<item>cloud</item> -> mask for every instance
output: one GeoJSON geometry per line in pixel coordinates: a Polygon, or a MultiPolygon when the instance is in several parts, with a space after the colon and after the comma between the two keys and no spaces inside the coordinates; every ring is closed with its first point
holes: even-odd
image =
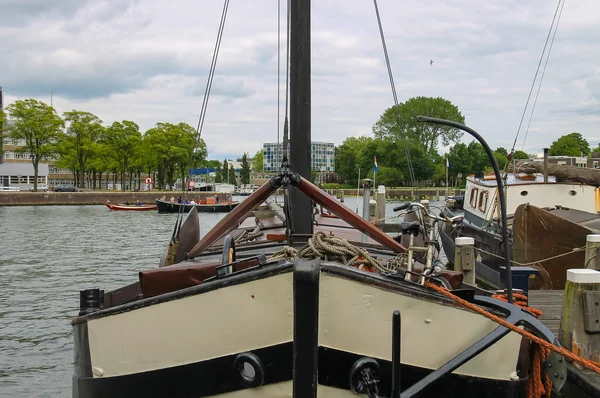
{"type": "MultiPolygon", "coordinates": [[[[222,2],[185,0],[167,2],[156,0],[55,1],[29,0],[3,0],[0,18],[0,49],[4,55],[0,67],[0,84],[4,86],[7,103],[17,98],[35,97],[48,102],[52,89],[54,106],[61,111],[79,109],[95,112],[107,125],[115,120],[135,120],[144,131],[159,121],[197,123],[222,9],[222,2]]],[[[557,3],[539,0],[491,2],[456,0],[405,3],[379,0],[379,8],[399,101],[418,95],[441,96],[455,103],[466,117],[466,123],[480,132],[492,146],[512,147],[532,81],[557,3]]],[[[212,157],[238,157],[245,151],[254,154],[264,143],[282,136],[285,96],[285,13],[281,19],[281,65],[278,87],[277,48],[277,4],[271,1],[231,2],[202,134],[212,157]]],[[[373,3],[324,0],[311,4],[312,139],[340,143],[347,137],[371,133],[372,126],[393,100],[373,3]]],[[[600,118],[600,54],[596,50],[600,29],[596,16],[600,11],[600,4],[591,0],[566,2],[524,149],[536,153],[560,136],[575,130],[594,140],[600,118]]],[[[531,101],[515,149],[522,147],[531,108],[531,101]]]]}

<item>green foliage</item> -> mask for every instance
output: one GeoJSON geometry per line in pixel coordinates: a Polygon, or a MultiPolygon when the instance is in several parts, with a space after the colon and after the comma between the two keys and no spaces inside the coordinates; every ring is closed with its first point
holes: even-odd
{"type": "Polygon", "coordinates": [[[548,153],[551,156],[586,156],[590,154],[590,149],[588,141],[582,137],[580,133],[574,132],[560,137],[551,144],[548,153]]]}
{"type": "MultiPolygon", "coordinates": [[[[378,166],[378,170],[375,181],[375,185],[384,185],[388,187],[397,187],[403,185],[404,176],[401,171],[395,168],[383,166],[378,166]]],[[[372,169],[367,176],[368,178],[373,179],[374,177],[374,172],[372,169]]]]}
{"type": "Polygon", "coordinates": [[[248,161],[247,155],[248,154],[244,153],[242,158],[240,174],[240,183],[243,184],[249,184],[250,182],[250,165],[248,161]]]}
{"type": "MultiPolygon", "coordinates": [[[[362,136],[358,137],[348,137],[341,145],[336,148],[337,155],[335,159],[335,169],[345,182],[356,183],[358,180],[359,167],[361,169],[361,173],[364,178],[368,169],[366,165],[362,168],[360,162],[364,163],[369,161],[367,152],[373,153],[371,144],[375,142],[372,138],[362,136]],[[371,149],[367,148],[371,145],[371,149]]],[[[371,156],[370,167],[373,168],[373,159],[371,156]]]]}
{"type": "Polygon", "coordinates": [[[223,182],[223,178],[221,164],[219,160],[219,164],[216,166],[215,179],[215,183],[221,183],[223,182]]]}
{"type": "Polygon", "coordinates": [[[64,127],[64,122],[52,107],[40,101],[33,99],[26,99],[17,101],[7,107],[8,114],[14,121],[14,125],[8,132],[8,136],[14,139],[21,139],[25,141],[25,146],[17,150],[29,154],[34,168],[34,190],[37,190],[38,169],[40,161],[53,155],[56,151],[56,146],[63,134],[61,129],[64,127]]]}
{"type": "Polygon", "coordinates": [[[261,150],[257,151],[252,161],[252,172],[256,173],[258,172],[262,172],[263,170],[263,164],[264,156],[262,148],[261,150]]]}
{"type": "Polygon", "coordinates": [[[222,174],[222,182],[227,183],[229,179],[229,165],[226,159],[225,159],[222,164],[221,168],[222,174]]]}
{"type": "Polygon", "coordinates": [[[78,184],[79,187],[84,187],[84,176],[88,166],[90,158],[97,154],[99,149],[98,144],[99,139],[104,132],[105,128],[101,123],[103,122],[95,115],[91,113],[83,111],[72,110],[63,114],[65,121],[69,123],[65,138],[61,144],[61,154],[71,157],[73,157],[77,160],[78,184]]]}
{"type": "Polygon", "coordinates": [[[230,184],[235,185],[237,185],[236,178],[235,170],[231,164],[229,167],[229,176],[228,180],[230,184]]]}
{"type": "Polygon", "coordinates": [[[446,99],[420,96],[413,98],[399,105],[399,110],[394,105],[386,110],[372,128],[376,138],[381,140],[402,141],[405,137],[421,146],[425,153],[429,155],[435,155],[439,141],[445,146],[458,142],[462,135],[462,131],[451,127],[426,123],[419,123],[414,120],[415,116],[420,115],[452,120],[464,124],[464,117],[456,106],[446,99]],[[398,110],[400,114],[400,122],[398,122],[398,110]]]}
{"type": "Polygon", "coordinates": [[[172,187],[177,176],[176,173],[179,172],[179,176],[184,180],[186,171],[191,166],[195,145],[195,129],[191,126],[185,123],[173,124],[160,122],[146,132],[143,141],[146,148],[148,158],[150,163],[156,165],[158,185],[162,188],[167,184],[172,187]]]}
{"type": "MultiPolygon", "coordinates": [[[[121,178],[123,182],[125,173],[128,171],[135,159],[141,162],[141,150],[142,136],[139,130],[139,126],[135,123],[131,121],[124,120],[123,122],[114,122],[111,126],[107,128],[101,141],[107,151],[107,155],[115,161],[116,170],[120,172],[121,178]],[[135,158],[137,154],[138,159],[135,158]]],[[[121,189],[125,190],[124,184],[121,189]]]]}
{"type": "Polygon", "coordinates": [[[530,159],[531,157],[530,155],[525,152],[521,150],[516,150],[518,151],[515,151],[512,158],[516,160],[526,159],[530,159]]]}

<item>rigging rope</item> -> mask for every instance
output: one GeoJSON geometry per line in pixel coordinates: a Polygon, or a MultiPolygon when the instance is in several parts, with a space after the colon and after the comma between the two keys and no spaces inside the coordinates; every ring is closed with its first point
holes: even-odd
{"type": "MultiPolygon", "coordinates": [[[[204,96],[194,140],[194,145],[190,160],[190,165],[192,165],[196,148],[200,139],[205,117],[213,79],[219,52],[223,32],[229,4],[229,0],[224,0],[223,8],[220,22],[212,58],[209,70],[207,83],[205,89],[204,96]]],[[[183,222],[183,210],[185,206],[182,203],[179,208],[171,241],[172,245],[176,244],[176,238],[183,222]]],[[[184,197],[188,184],[186,179],[182,174],[182,192],[184,197]]]]}
{"type": "Polygon", "coordinates": [[[400,133],[404,136],[403,139],[404,147],[408,165],[409,174],[413,188],[416,188],[416,180],[413,168],[407,141],[407,137],[402,134],[401,123],[402,125],[398,100],[392,72],[387,49],[383,30],[377,2],[377,0],[373,0],[374,5],[378,23],[379,30],[387,67],[390,82],[395,105],[400,133]]]}
{"type": "Polygon", "coordinates": [[[548,33],[543,49],[532,84],[529,93],[524,110],[523,111],[516,136],[510,153],[514,152],[514,151],[520,131],[527,108],[539,71],[548,42],[551,33],[559,10],[560,5],[562,0],[559,0],[557,7],[555,11],[551,26],[548,33]]]}
{"type": "Polygon", "coordinates": [[[540,80],[537,90],[532,109],[525,134],[521,150],[523,150],[527,137],[530,126],[535,109],[537,101],[546,69],[555,38],[565,2],[567,0],[562,0],[562,3],[552,38],[550,44],[548,52],[540,80]]]}

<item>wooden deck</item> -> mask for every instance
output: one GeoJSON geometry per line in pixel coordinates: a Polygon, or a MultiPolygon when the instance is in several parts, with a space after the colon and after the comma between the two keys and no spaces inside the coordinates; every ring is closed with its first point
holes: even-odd
{"type": "Polygon", "coordinates": [[[559,333],[562,305],[564,296],[564,290],[529,290],[529,306],[538,309],[542,311],[542,316],[539,318],[557,337],[559,333]]]}
{"type": "MultiPolygon", "coordinates": [[[[559,338],[560,320],[564,295],[564,291],[560,290],[533,290],[529,292],[529,306],[542,310],[542,315],[539,319],[559,338]]],[[[568,364],[568,376],[569,382],[566,384],[558,397],[600,397],[600,375],[586,369],[580,369],[574,365],[568,364]]]]}

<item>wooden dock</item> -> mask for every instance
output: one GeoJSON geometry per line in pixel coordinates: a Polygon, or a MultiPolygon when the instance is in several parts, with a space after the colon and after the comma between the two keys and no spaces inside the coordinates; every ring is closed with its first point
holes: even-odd
{"type": "MultiPolygon", "coordinates": [[[[542,315],[539,319],[558,337],[559,333],[562,307],[564,295],[564,291],[560,290],[531,290],[529,293],[529,306],[538,309],[542,311],[542,315]]],[[[588,397],[600,397],[600,375],[586,369],[580,368],[574,365],[568,364],[568,381],[563,388],[560,395],[552,395],[558,397],[579,397],[583,398],[588,397]]]]}

